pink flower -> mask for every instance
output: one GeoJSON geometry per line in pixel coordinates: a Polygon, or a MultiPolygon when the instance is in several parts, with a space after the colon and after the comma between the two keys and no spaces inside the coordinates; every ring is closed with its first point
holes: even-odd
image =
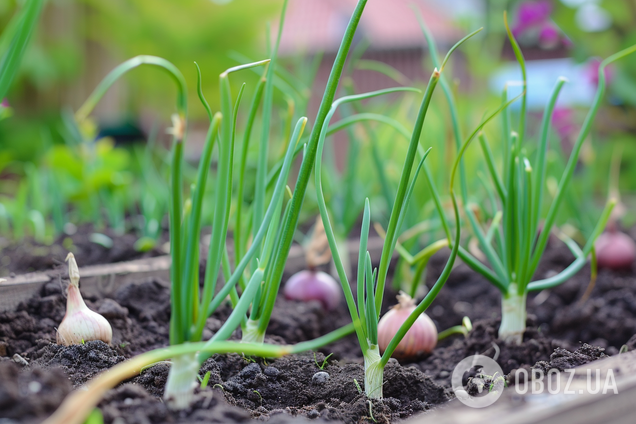
{"type": "Polygon", "coordinates": [[[539,43],[542,47],[547,48],[553,48],[557,46],[560,40],[560,34],[558,29],[552,23],[548,22],[543,25],[540,31],[539,36],[539,43]]]}
{"type": "Polygon", "coordinates": [[[563,139],[567,139],[578,131],[578,128],[575,122],[574,111],[573,109],[565,107],[560,107],[556,106],[554,110],[552,116],[552,124],[555,130],[559,136],[563,139]]]}
{"type": "MultiPolygon", "coordinates": [[[[597,86],[599,81],[599,76],[598,72],[602,61],[598,58],[591,58],[585,66],[584,70],[584,74],[586,78],[593,86],[597,86]]],[[[614,76],[614,72],[613,67],[609,66],[605,68],[605,76],[606,84],[610,84],[614,76]]]]}
{"type": "Polygon", "coordinates": [[[545,23],[549,18],[552,8],[550,0],[537,0],[535,1],[528,1],[521,3],[517,11],[517,16],[516,23],[512,30],[513,34],[517,37],[528,29],[545,23]]]}
{"type": "Polygon", "coordinates": [[[10,105],[7,99],[5,97],[0,104],[0,106],[7,108],[11,106],[10,105]]]}

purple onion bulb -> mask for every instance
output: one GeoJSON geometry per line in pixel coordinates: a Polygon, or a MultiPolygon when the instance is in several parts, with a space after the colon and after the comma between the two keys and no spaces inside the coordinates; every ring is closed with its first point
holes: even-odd
{"type": "Polygon", "coordinates": [[[597,258],[597,263],[599,267],[607,268],[617,270],[626,269],[630,269],[636,257],[636,243],[626,234],[616,230],[612,231],[610,230],[601,234],[596,241],[595,246],[597,258]]]}
{"type": "Polygon", "coordinates": [[[320,271],[316,272],[307,270],[303,270],[293,275],[286,283],[284,289],[284,294],[287,299],[305,301],[316,300],[320,302],[325,310],[332,310],[336,308],[340,302],[342,295],[340,285],[329,274],[320,271]]]}

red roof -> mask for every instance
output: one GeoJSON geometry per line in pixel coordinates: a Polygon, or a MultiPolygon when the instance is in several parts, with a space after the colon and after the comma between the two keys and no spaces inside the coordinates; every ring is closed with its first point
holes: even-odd
{"type": "MultiPolygon", "coordinates": [[[[412,4],[421,11],[425,21],[438,42],[446,43],[459,38],[458,28],[453,24],[451,18],[427,1],[401,0],[369,0],[358,28],[358,36],[362,35],[371,41],[371,48],[381,50],[415,48],[424,45],[424,39],[415,14],[411,8],[412,4]]],[[[352,12],[357,4],[357,0],[289,0],[280,49],[282,55],[300,52],[313,53],[319,51],[333,51],[337,50],[352,12]]]]}

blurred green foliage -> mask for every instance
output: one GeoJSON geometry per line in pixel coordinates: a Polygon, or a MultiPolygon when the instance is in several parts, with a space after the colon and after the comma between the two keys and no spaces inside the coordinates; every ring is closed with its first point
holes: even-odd
{"type": "MultiPolygon", "coordinates": [[[[196,72],[192,61],[196,60],[207,77],[203,79],[203,89],[208,99],[218,99],[218,75],[224,70],[238,63],[229,57],[232,50],[266,59],[265,44],[256,40],[265,40],[266,21],[277,18],[281,0],[242,0],[220,5],[209,0],[112,0],[107,2],[100,0],[83,0],[88,6],[86,35],[87,39],[96,41],[105,47],[117,62],[139,54],[160,56],[175,64],[184,74],[189,81],[194,81],[196,72]]],[[[135,108],[142,104],[165,105],[165,110],[171,110],[172,96],[167,102],[164,76],[156,72],[143,72],[131,77],[130,87],[134,94],[131,101],[135,108]]],[[[190,88],[192,118],[202,117],[204,113],[198,102],[194,84],[190,88]]],[[[213,109],[217,109],[218,105],[212,104],[213,109]]]]}
{"type": "MultiPolygon", "coordinates": [[[[206,74],[215,78],[204,78],[204,90],[210,99],[218,99],[216,75],[237,62],[228,56],[233,51],[265,57],[265,30],[267,21],[276,19],[281,0],[244,0],[221,4],[207,0],[51,0],[45,8],[41,23],[25,56],[19,77],[14,86],[10,97],[31,116],[48,109],[59,109],[71,100],[80,103],[86,95],[81,90],[92,90],[93,86],[77,87],[77,77],[92,72],[86,84],[95,84],[117,63],[136,55],[144,54],[164,57],[181,69],[189,80],[194,80],[195,72],[193,61],[197,61],[206,74]],[[63,93],[71,89],[78,91],[76,99],[70,99],[63,93]]],[[[128,112],[138,112],[142,105],[151,105],[160,111],[169,111],[174,93],[167,87],[161,73],[149,71],[126,77],[125,102],[128,112]]],[[[23,0],[3,0],[0,4],[0,28],[5,28],[23,0]]],[[[204,112],[198,103],[194,84],[190,88],[193,117],[202,117],[204,112]]]]}

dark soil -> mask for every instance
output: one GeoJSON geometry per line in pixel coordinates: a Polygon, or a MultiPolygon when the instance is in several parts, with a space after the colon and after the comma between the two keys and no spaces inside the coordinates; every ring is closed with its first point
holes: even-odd
{"type": "Polygon", "coordinates": [[[26,237],[18,242],[13,242],[0,238],[0,251],[3,255],[0,259],[0,277],[5,277],[11,274],[20,274],[53,269],[64,263],[65,258],[69,251],[73,252],[80,266],[111,263],[156,256],[166,254],[161,249],[162,244],[168,240],[166,235],[150,251],[142,252],[135,249],[135,244],[139,237],[133,234],[118,234],[109,229],[96,230],[92,225],[82,225],[72,235],[62,234],[50,245],[42,244],[26,237]],[[108,236],[113,242],[113,246],[108,248],[90,240],[93,233],[99,233],[108,236]]]}
{"type": "MultiPolygon", "coordinates": [[[[271,361],[234,355],[215,355],[204,364],[199,375],[211,372],[208,387],[197,390],[196,401],[188,410],[177,413],[169,411],[161,399],[169,367],[168,363],[159,363],[109,393],[100,405],[106,423],[120,422],[116,418],[125,417],[127,423],[247,422],[254,419],[280,423],[304,420],[389,423],[425,411],[452,398],[450,377],[456,364],[466,357],[477,353],[495,357],[510,380],[518,368],[565,369],[615,354],[624,343],[632,350],[636,344],[636,299],[630,286],[636,283],[634,272],[617,273],[601,270],[589,301],[579,301],[589,282],[589,269],[584,270],[569,281],[555,289],[531,295],[528,301],[528,326],[522,346],[510,346],[497,339],[501,295],[489,284],[462,264],[456,267],[449,281],[428,312],[440,330],[459,324],[464,315],[473,319],[473,331],[466,337],[457,337],[444,341],[429,356],[410,364],[391,360],[385,371],[384,400],[370,402],[364,395],[364,380],[359,348],[352,335],[314,354],[295,355],[271,361]],[[320,366],[328,353],[333,353],[321,371],[320,366]]],[[[54,345],[55,329],[64,315],[65,299],[59,282],[52,281],[44,285],[41,293],[11,312],[0,313],[0,416],[28,422],[37,422],[51,413],[73,386],[77,387],[98,373],[136,354],[168,344],[169,290],[167,283],[157,280],[122,286],[109,298],[86,298],[88,306],[104,315],[114,328],[112,347],[97,341],[67,348],[54,345]],[[16,353],[15,361],[28,361],[28,366],[11,363],[16,353]],[[33,387],[40,387],[37,395],[28,391],[33,387]]],[[[295,343],[322,335],[350,321],[344,302],[336,311],[324,312],[317,302],[302,303],[281,299],[277,302],[268,333],[272,343],[295,343]]],[[[564,269],[572,259],[566,248],[549,247],[537,276],[542,277],[564,269]]],[[[209,337],[217,330],[230,312],[229,306],[225,305],[208,321],[205,336],[209,337]]],[[[429,281],[433,281],[445,261],[442,257],[433,259],[429,272],[429,281]]],[[[384,310],[395,301],[393,294],[386,294],[384,310]]]]}
{"type": "Polygon", "coordinates": [[[7,423],[19,422],[24,423],[40,422],[44,418],[53,413],[66,396],[72,390],[72,386],[67,379],[63,370],[54,368],[49,370],[34,368],[21,370],[17,365],[8,361],[0,361],[0,418],[8,418],[7,423]]]}

